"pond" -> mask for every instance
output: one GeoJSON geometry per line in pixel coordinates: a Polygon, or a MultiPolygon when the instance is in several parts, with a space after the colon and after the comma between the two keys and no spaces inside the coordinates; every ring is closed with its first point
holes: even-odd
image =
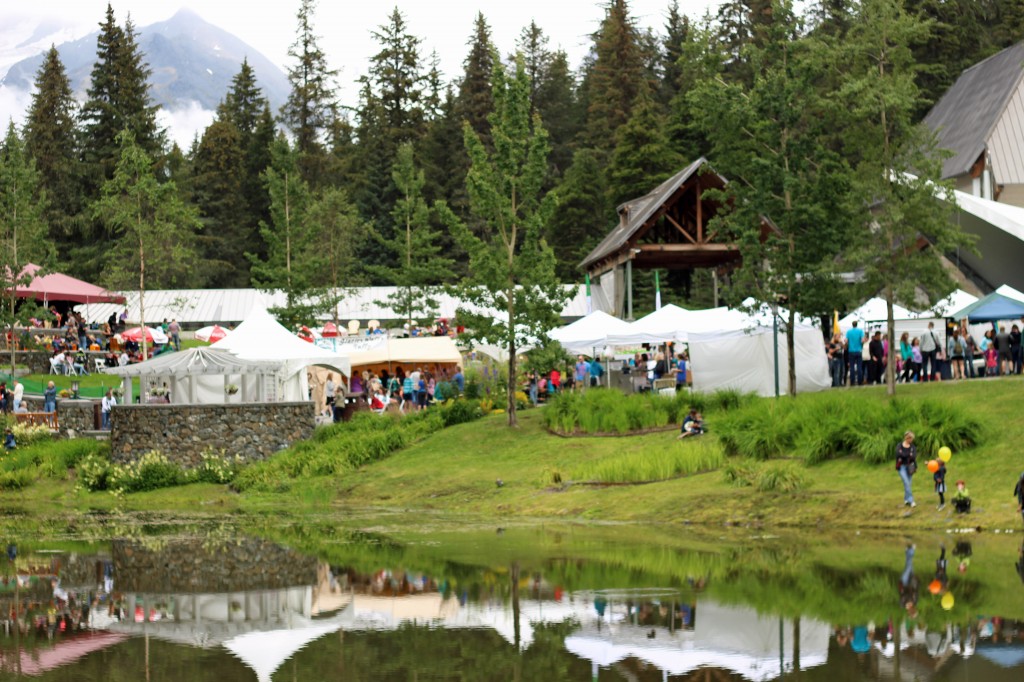
{"type": "Polygon", "coordinates": [[[1021,534],[937,534],[908,538],[849,534],[773,536],[675,527],[527,525],[494,528],[441,517],[177,519],[120,516],[38,521],[27,517],[7,526],[34,529],[5,539],[7,557],[0,557],[0,679],[71,680],[560,680],[1017,680],[1024,679],[1024,547],[1021,534]]]}

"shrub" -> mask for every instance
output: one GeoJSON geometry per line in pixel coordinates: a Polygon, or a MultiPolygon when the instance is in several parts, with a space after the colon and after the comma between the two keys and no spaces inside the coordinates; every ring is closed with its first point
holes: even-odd
{"type": "Polygon", "coordinates": [[[779,492],[790,493],[799,491],[806,486],[806,477],[803,471],[792,464],[781,464],[774,463],[762,466],[756,477],[756,487],[759,492],[779,492]]]}
{"type": "Polygon", "coordinates": [[[444,427],[452,426],[473,421],[483,416],[484,413],[479,402],[469,399],[464,398],[456,400],[439,408],[442,422],[444,427]]]}
{"type": "Polygon", "coordinates": [[[0,489],[5,490],[19,490],[31,484],[35,479],[34,473],[29,469],[20,469],[22,470],[0,472],[0,489]]]}
{"type": "Polygon", "coordinates": [[[108,489],[126,493],[148,491],[182,484],[187,480],[184,470],[178,465],[169,461],[165,455],[157,450],[143,454],[137,461],[123,465],[112,465],[108,477],[108,489]]]}
{"type": "Polygon", "coordinates": [[[729,462],[722,468],[723,480],[727,483],[737,487],[747,487],[752,485],[755,475],[755,470],[750,466],[734,462],[729,462]]]}
{"type": "Polygon", "coordinates": [[[456,386],[450,382],[440,382],[435,385],[435,399],[439,402],[443,402],[454,399],[458,397],[458,391],[456,386]]]}
{"type": "Polygon", "coordinates": [[[186,479],[190,482],[201,482],[219,484],[224,484],[232,482],[242,466],[242,460],[240,456],[228,457],[223,449],[216,453],[211,449],[201,454],[201,463],[196,467],[186,472],[186,479]]]}
{"type": "Polygon", "coordinates": [[[647,450],[606,459],[581,469],[575,476],[576,480],[588,482],[615,483],[638,483],[658,481],[710,471],[719,468],[725,461],[724,454],[716,442],[709,439],[697,439],[675,443],[668,447],[647,450]]]}
{"type": "Polygon", "coordinates": [[[95,491],[107,490],[109,485],[109,476],[112,465],[108,458],[99,454],[94,453],[86,456],[78,463],[77,470],[78,485],[86,490],[95,491]]]}

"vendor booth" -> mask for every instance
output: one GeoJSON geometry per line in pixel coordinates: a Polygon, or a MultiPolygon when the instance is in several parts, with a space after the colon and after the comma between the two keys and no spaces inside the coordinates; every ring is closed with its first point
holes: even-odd
{"type": "MultiPolygon", "coordinates": [[[[462,356],[454,340],[446,336],[430,336],[403,338],[391,338],[381,335],[380,340],[369,349],[349,352],[346,356],[336,355],[347,359],[353,372],[371,371],[379,375],[384,369],[392,376],[400,366],[408,372],[418,368],[440,375],[444,369],[450,376],[462,362],[462,356]]],[[[343,353],[347,351],[342,345],[338,352],[343,353]]]]}
{"type": "Polygon", "coordinates": [[[608,336],[625,335],[629,333],[630,323],[600,311],[596,311],[566,326],[552,331],[549,336],[560,343],[565,350],[571,353],[582,353],[590,355],[595,348],[602,349],[607,345],[608,336]]]}
{"type": "MultiPolygon", "coordinates": [[[[767,397],[775,395],[775,358],[772,328],[757,327],[749,330],[729,331],[689,335],[689,352],[693,367],[692,376],[693,390],[703,392],[730,389],[754,393],[767,397]]],[[[827,390],[832,385],[821,332],[817,328],[800,326],[796,328],[794,341],[796,361],[797,393],[827,390]]],[[[785,333],[778,334],[778,366],[780,395],[788,391],[788,356],[785,333]]]]}
{"type": "Polygon", "coordinates": [[[140,394],[143,402],[182,404],[215,404],[253,402],[276,402],[278,396],[298,394],[300,387],[286,385],[299,382],[299,374],[279,376],[280,363],[262,362],[242,359],[225,350],[201,347],[182,352],[164,354],[144,362],[108,369],[104,373],[123,377],[125,382],[125,395],[130,395],[132,377],[140,378],[140,394]]]}

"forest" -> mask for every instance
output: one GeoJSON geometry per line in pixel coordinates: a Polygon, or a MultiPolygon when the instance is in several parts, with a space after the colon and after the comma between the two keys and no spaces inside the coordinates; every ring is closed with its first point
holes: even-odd
{"type": "MultiPolygon", "coordinates": [[[[941,252],[965,241],[936,227],[943,217],[912,199],[908,187],[881,187],[886,170],[904,168],[937,183],[934,151],[917,124],[963,69],[1024,38],[1024,4],[1017,0],[819,0],[794,6],[789,0],[726,0],[713,15],[685,17],[674,0],[665,7],[662,30],[639,30],[626,0],[607,0],[585,62],[571,65],[565,52],[550,47],[544,28],[526,18],[513,55],[498,52],[483,12],[467,30],[467,49],[461,74],[442,74],[428,36],[420,36],[396,7],[373,35],[378,47],[359,83],[357,102],[338,100],[338,73],[329,68],[314,0],[301,0],[289,57],[290,96],[279,112],[271,109],[247,63],[242,63],[211,124],[186,150],[169,143],[147,90],[148,67],[130,19],[120,24],[111,6],[102,19],[88,98],[77,103],[55,47],[37,73],[35,94],[23,128],[10,125],[0,148],[2,260],[15,273],[29,260],[113,288],[146,288],[283,288],[297,292],[361,285],[436,286],[457,283],[471,275],[470,241],[493,238],[495,216],[474,208],[472,168],[482,160],[502,156],[495,111],[513,106],[495,80],[524,78],[530,130],[545,138],[545,166],[527,203],[536,203],[540,238],[553,254],[553,276],[565,284],[583,281],[577,264],[617,222],[616,205],[642,195],[702,154],[732,182],[726,193],[733,207],[720,227],[773,268],[734,279],[726,297],[769,291],[786,297],[798,311],[831,311],[837,292],[830,280],[837,266],[879,262],[875,241],[890,250],[904,239],[897,230],[864,240],[864,205],[889,196],[894,226],[912,219],[941,252]],[[775,239],[754,241],[743,226],[767,214],[778,228],[775,239]]],[[[679,303],[710,304],[709,272],[672,270],[661,281],[679,303]]],[[[877,290],[911,277],[942,289],[942,274],[930,265],[896,271],[883,260],[864,280],[877,290]]],[[[647,272],[636,280],[638,307],[653,296],[647,272]]]]}

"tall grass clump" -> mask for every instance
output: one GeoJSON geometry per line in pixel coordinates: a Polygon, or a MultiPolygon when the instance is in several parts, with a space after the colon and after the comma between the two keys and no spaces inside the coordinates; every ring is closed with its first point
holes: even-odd
{"type": "Polygon", "coordinates": [[[769,462],[756,464],[743,464],[735,462],[728,462],[722,469],[723,478],[725,482],[736,487],[754,487],[759,492],[778,492],[787,493],[798,492],[807,486],[806,474],[794,463],[769,462]]]}
{"type": "Polygon", "coordinates": [[[651,393],[633,394],[628,395],[612,389],[594,388],[581,393],[564,393],[554,398],[544,410],[544,425],[550,430],[563,435],[584,434],[590,435],[609,434],[624,435],[681,423],[690,407],[702,412],[728,411],[750,402],[752,396],[736,391],[721,391],[705,394],[681,391],[673,396],[663,396],[651,393]]]}
{"type": "Polygon", "coordinates": [[[907,400],[875,401],[850,392],[836,392],[795,401],[760,400],[733,410],[712,424],[727,453],[762,460],[793,456],[802,458],[810,465],[841,457],[854,456],[874,465],[894,461],[895,447],[908,429],[915,432],[919,456],[931,459],[944,444],[958,452],[983,442],[986,430],[984,423],[970,411],[933,400],[907,400]]]}
{"type": "Polygon", "coordinates": [[[582,468],[574,475],[576,481],[588,483],[641,483],[661,481],[715,470],[725,464],[725,456],[718,444],[710,439],[692,439],[686,442],[673,443],[670,447],[650,449],[605,459],[582,468]]]}

